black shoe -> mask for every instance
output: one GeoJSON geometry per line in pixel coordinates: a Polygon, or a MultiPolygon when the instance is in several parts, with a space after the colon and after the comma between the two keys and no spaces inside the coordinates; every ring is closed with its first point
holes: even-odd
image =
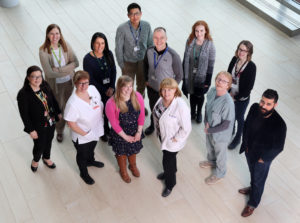
{"type": "Polygon", "coordinates": [[[173,190],[171,190],[167,188],[165,188],[162,193],[162,197],[166,197],[170,195],[172,191],[173,190]]]}
{"type": "Polygon", "coordinates": [[[108,138],[106,134],[104,134],[104,135],[100,137],[103,142],[108,142],[108,138]]]}
{"type": "Polygon", "coordinates": [[[91,185],[95,183],[95,180],[94,182],[93,178],[90,177],[89,174],[80,174],[80,176],[86,184],[91,185]]]}
{"type": "Polygon", "coordinates": [[[152,126],[148,126],[150,127],[146,128],[145,133],[145,135],[151,135],[154,131],[154,127],[152,126]]]}
{"type": "Polygon", "coordinates": [[[148,111],[146,107],[145,110],[145,116],[148,116],[148,111]]]}
{"type": "Polygon", "coordinates": [[[199,125],[202,121],[202,114],[200,113],[198,113],[196,119],[196,121],[199,125]]]}
{"type": "Polygon", "coordinates": [[[94,166],[100,168],[104,167],[104,163],[99,161],[94,161],[92,162],[87,164],[87,166],[94,166]]]}
{"type": "Polygon", "coordinates": [[[228,149],[231,150],[235,149],[239,144],[241,140],[241,137],[235,137],[230,144],[229,143],[228,149]]]}
{"type": "Polygon", "coordinates": [[[157,179],[160,180],[164,180],[165,178],[164,173],[161,173],[157,175],[157,179]]]}
{"type": "Polygon", "coordinates": [[[42,159],[44,164],[49,168],[52,169],[56,168],[56,166],[54,162],[53,161],[52,165],[50,165],[43,159],[42,159]]]}
{"type": "Polygon", "coordinates": [[[31,164],[31,168],[32,172],[36,172],[38,168],[39,167],[33,167],[31,164]]]}

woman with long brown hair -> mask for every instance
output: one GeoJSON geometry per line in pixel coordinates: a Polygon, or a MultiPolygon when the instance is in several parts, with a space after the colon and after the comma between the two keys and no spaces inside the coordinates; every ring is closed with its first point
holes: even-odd
{"type": "Polygon", "coordinates": [[[130,183],[131,180],[127,172],[126,162],[128,157],[129,167],[135,177],[139,177],[140,173],[136,165],[136,156],[143,147],[141,139],[143,138],[142,128],[143,128],[145,116],[144,103],[143,98],[141,94],[133,90],[133,79],[125,74],[118,79],[115,94],[107,101],[106,108],[106,114],[112,127],[111,129],[109,143],[111,145],[114,152],[120,168],[120,173],[122,178],[126,183],[130,183]]]}
{"type": "Polygon", "coordinates": [[[190,95],[191,119],[196,119],[197,124],[202,122],[202,114],[201,112],[204,100],[204,96],[207,92],[211,84],[211,80],[215,61],[215,57],[216,53],[214,44],[213,44],[208,25],[205,21],[200,20],[193,25],[192,30],[187,40],[186,45],[183,62],[183,67],[184,73],[182,89],[184,93],[187,97],[189,93],[190,95]]]}
{"type": "MultiPolygon", "coordinates": [[[[47,27],[45,40],[43,44],[39,50],[39,55],[41,64],[45,73],[45,79],[49,84],[53,91],[58,102],[60,108],[63,113],[65,106],[66,102],[72,93],[73,87],[72,79],[74,74],[74,69],[79,66],[78,60],[71,47],[64,39],[59,26],[55,24],[52,24],[47,27]]],[[[58,143],[63,141],[63,133],[65,124],[65,120],[62,119],[56,124],[57,138],[58,143]]]]}

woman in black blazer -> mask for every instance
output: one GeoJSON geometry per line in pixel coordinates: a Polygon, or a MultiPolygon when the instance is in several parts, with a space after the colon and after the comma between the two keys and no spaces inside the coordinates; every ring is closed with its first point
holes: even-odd
{"type": "Polygon", "coordinates": [[[233,81],[231,86],[230,93],[233,98],[235,105],[235,119],[237,122],[237,131],[234,138],[228,147],[229,149],[233,149],[240,143],[243,130],[244,122],[244,115],[250,100],[250,94],[252,89],[254,85],[256,74],[256,66],[251,60],[253,52],[253,46],[251,42],[246,40],[244,40],[239,43],[237,48],[235,52],[235,55],[232,59],[230,63],[227,71],[232,74],[233,81]]]}
{"type": "Polygon", "coordinates": [[[50,160],[50,156],[52,140],[54,136],[55,124],[62,116],[57,102],[48,83],[44,81],[41,68],[37,66],[32,66],[27,69],[27,74],[25,78],[23,86],[18,93],[17,98],[20,115],[24,124],[24,131],[28,133],[33,140],[34,144],[33,151],[33,159],[31,165],[31,169],[34,173],[37,170],[39,161],[42,155],[43,162],[46,166],[52,169],[56,167],[55,163],[50,160]]]}

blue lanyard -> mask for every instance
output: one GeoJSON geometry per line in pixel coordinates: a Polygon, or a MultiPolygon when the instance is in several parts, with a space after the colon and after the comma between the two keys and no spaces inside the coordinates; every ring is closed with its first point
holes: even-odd
{"type": "Polygon", "coordinates": [[[165,54],[167,53],[168,49],[168,47],[167,47],[164,52],[158,59],[156,62],[156,55],[155,51],[153,52],[154,58],[154,69],[155,67],[155,70],[158,65],[161,59],[164,55],[165,54]]]}
{"type": "Polygon", "coordinates": [[[129,22],[130,30],[134,40],[135,40],[135,45],[137,46],[138,45],[138,41],[141,33],[141,24],[139,25],[138,34],[136,37],[133,32],[133,28],[130,22],[129,20],[129,22]]]}

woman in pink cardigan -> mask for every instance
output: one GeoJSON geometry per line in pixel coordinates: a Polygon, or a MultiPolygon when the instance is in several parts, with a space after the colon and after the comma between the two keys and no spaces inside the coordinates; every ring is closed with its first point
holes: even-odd
{"type": "Polygon", "coordinates": [[[120,174],[122,178],[126,183],[130,183],[131,179],[128,174],[126,166],[127,158],[128,156],[129,168],[135,177],[139,177],[140,175],[139,171],[136,165],[136,154],[143,148],[142,139],[144,136],[142,131],[145,117],[144,102],[141,94],[133,90],[133,79],[125,75],[119,78],[117,82],[115,94],[107,102],[105,111],[112,128],[111,129],[109,143],[112,147],[120,169],[120,174]]]}

